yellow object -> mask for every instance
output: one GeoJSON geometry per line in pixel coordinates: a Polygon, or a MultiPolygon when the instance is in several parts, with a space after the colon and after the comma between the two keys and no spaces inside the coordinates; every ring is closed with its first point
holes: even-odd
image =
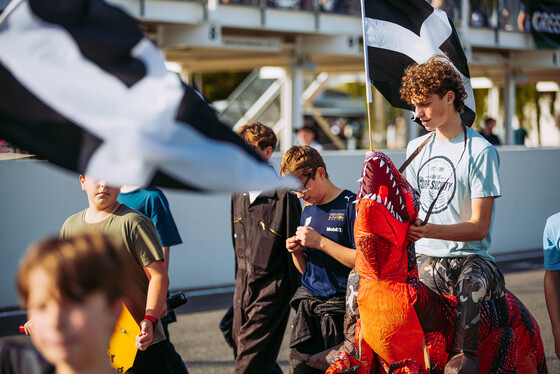
{"type": "Polygon", "coordinates": [[[109,345],[108,353],[112,367],[119,373],[125,373],[133,364],[136,356],[137,350],[135,343],[136,337],[140,332],[140,328],[124,304],[123,305],[123,309],[112,336],[109,345]]]}

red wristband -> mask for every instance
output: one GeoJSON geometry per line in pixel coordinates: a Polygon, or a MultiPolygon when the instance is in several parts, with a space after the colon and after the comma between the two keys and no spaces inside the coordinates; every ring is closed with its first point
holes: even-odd
{"type": "Polygon", "coordinates": [[[153,316],[149,315],[145,315],[143,319],[143,320],[147,320],[151,322],[155,325],[157,318],[153,316]]]}

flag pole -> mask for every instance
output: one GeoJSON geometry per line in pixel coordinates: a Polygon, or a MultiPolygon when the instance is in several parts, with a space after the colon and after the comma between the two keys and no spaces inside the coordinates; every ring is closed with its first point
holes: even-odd
{"type": "MultiPolygon", "coordinates": [[[[370,109],[372,102],[368,102],[367,105],[367,113],[368,129],[369,137],[370,151],[373,151],[373,141],[372,130],[371,111],[370,109]]],[[[369,84],[369,82],[366,83],[369,84]]]]}
{"type": "Polygon", "coordinates": [[[366,89],[367,109],[367,117],[369,137],[370,147],[370,151],[373,151],[372,121],[371,118],[371,110],[370,108],[373,100],[372,99],[371,82],[369,78],[369,64],[368,59],[366,37],[365,4],[365,0],[361,0],[362,21],[363,43],[364,56],[365,76],[366,89]]]}

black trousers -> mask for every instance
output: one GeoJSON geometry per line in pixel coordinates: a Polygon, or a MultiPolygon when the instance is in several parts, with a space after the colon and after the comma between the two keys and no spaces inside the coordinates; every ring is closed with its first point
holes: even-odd
{"type": "Polygon", "coordinates": [[[165,340],[164,341],[151,345],[144,351],[138,350],[133,366],[125,373],[129,374],[173,374],[170,359],[171,349],[170,351],[169,341],[165,340]]]}
{"type": "Polygon", "coordinates": [[[245,283],[249,276],[244,277],[244,270],[238,269],[236,289],[234,294],[232,335],[235,360],[235,374],[266,374],[278,372],[279,368],[276,362],[288,320],[290,309],[289,303],[290,295],[286,280],[273,278],[261,283],[245,283]]]}
{"type": "MultiPolygon", "coordinates": [[[[172,369],[174,374],[188,374],[187,368],[182,358],[179,353],[175,349],[175,348],[170,339],[169,333],[168,326],[170,322],[162,319],[162,324],[165,336],[169,345],[170,351],[170,361],[172,369]]],[[[174,312],[169,312],[172,313],[174,312]]]]}

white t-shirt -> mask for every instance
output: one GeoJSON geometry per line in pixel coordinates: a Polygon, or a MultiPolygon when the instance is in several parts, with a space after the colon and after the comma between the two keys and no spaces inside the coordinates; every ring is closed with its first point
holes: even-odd
{"type": "MultiPolygon", "coordinates": [[[[420,194],[420,206],[419,219],[425,219],[429,207],[435,198],[442,184],[448,181],[437,202],[434,207],[428,222],[436,224],[452,224],[468,221],[471,217],[471,198],[496,197],[502,196],[499,175],[499,158],[497,149],[471,128],[467,128],[467,144],[465,152],[459,163],[464,147],[464,133],[449,141],[440,141],[433,136],[420,153],[406,169],[406,177],[409,182],[420,194]]],[[[493,260],[492,256],[487,253],[490,246],[494,214],[493,210],[489,233],[482,241],[459,242],[444,240],[423,238],[416,242],[416,252],[436,257],[461,257],[475,254],[493,260]]],[[[407,157],[428,137],[431,133],[411,141],[407,148],[407,157]]]]}

